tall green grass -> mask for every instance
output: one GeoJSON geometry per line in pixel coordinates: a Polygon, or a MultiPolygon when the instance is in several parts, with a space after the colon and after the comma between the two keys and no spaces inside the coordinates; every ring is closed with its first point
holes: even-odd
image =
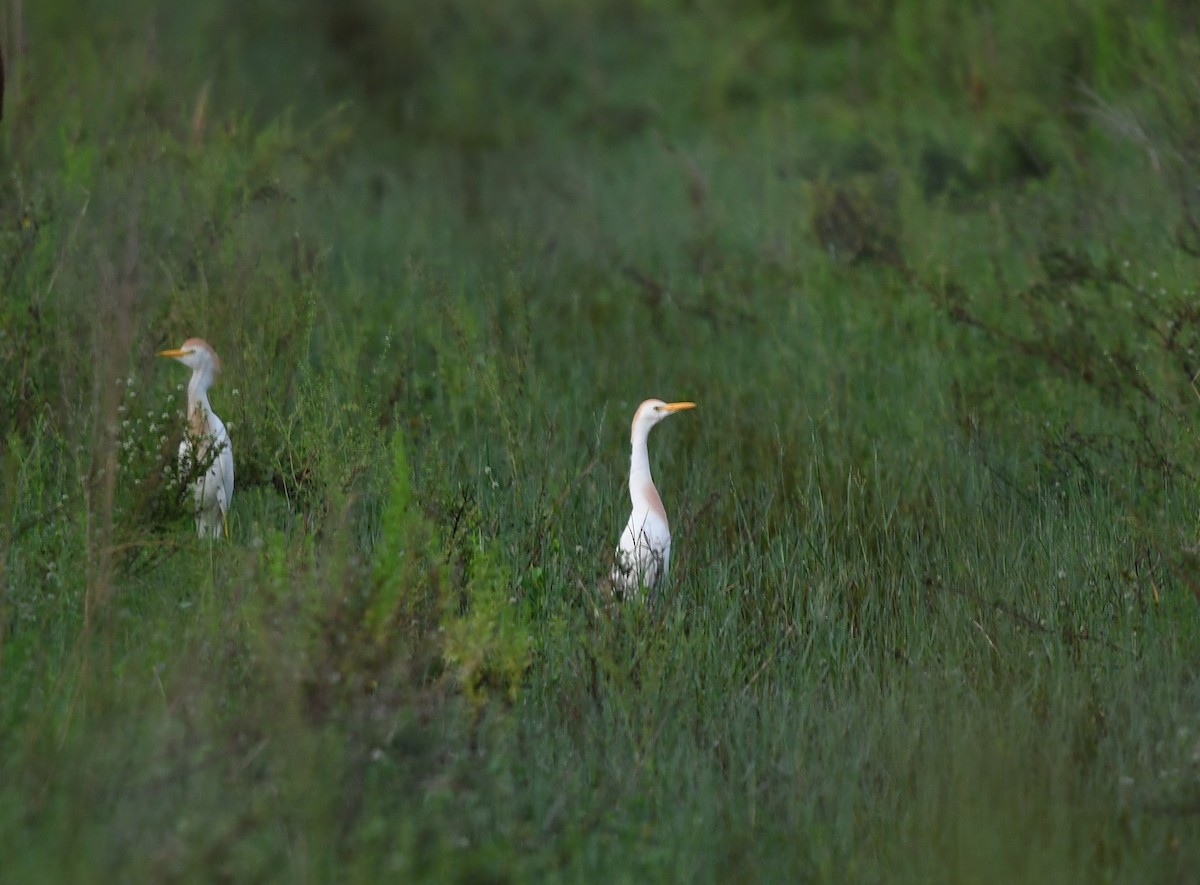
{"type": "Polygon", "coordinates": [[[0,854],[11,880],[1186,881],[1200,862],[1200,646],[1196,408],[1196,28],[1187,5],[1021,1],[985,10],[940,2],[775,4],[643,2],[217,3],[186,9],[125,2],[8,4],[0,211],[0,854]],[[696,399],[700,408],[654,432],[651,462],[675,532],[672,576],[653,600],[615,609],[597,590],[625,515],[628,421],[646,396],[696,399]],[[197,541],[172,456],[182,430],[182,373],[152,355],[194,334],[211,341],[225,368],[211,398],[232,436],[238,472],[229,544],[197,541]]]}

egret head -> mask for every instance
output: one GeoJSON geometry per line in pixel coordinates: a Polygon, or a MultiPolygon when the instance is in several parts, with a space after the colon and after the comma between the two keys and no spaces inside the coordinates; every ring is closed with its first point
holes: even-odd
{"type": "Polygon", "coordinates": [[[220,375],[220,361],[212,347],[205,341],[199,338],[189,338],[177,349],[160,351],[156,356],[176,359],[194,371],[207,369],[212,376],[220,375]]]}
{"type": "Polygon", "coordinates": [[[696,404],[692,402],[680,402],[668,403],[658,399],[648,399],[640,404],[635,414],[632,424],[631,433],[632,437],[637,437],[639,433],[648,433],[653,426],[670,416],[678,412],[695,408],[696,404]]]}

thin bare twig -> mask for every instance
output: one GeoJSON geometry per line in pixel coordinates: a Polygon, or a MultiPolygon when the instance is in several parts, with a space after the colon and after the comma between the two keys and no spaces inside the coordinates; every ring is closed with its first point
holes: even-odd
{"type": "MultiPolygon", "coordinates": [[[[944,588],[949,592],[971,600],[981,607],[990,608],[1005,615],[1011,620],[1028,631],[1043,634],[1052,635],[1056,632],[1031,616],[1021,611],[1009,603],[999,600],[989,600],[976,591],[960,587],[948,586],[944,588]]],[[[1073,641],[1089,641],[1097,643],[1117,652],[1122,650],[1118,645],[1102,637],[1093,637],[1086,633],[1075,631],[1070,631],[1064,634],[1073,641]]],[[[992,648],[996,651],[996,646],[984,632],[992,648]]],[[[973,622],[982,629],[978,621],[973,622]]]]}

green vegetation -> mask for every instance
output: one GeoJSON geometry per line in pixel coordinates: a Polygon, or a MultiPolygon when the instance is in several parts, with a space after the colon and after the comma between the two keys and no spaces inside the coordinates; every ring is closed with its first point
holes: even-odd
{"type": "Polygon", "coordinates": [[[1200,867],[1200,241],[1200,39],[1191,3],[1120,0],[713,2],[706,0],[269,0],[186,4],[9,0],[1,12],[8,86],[0,132],[0,850],[6,881],[1189,882],[1200,867]],[[700,408],[654,433],[650,456],[674,528],[673,574],[657,599],[612,610],[595,591],[625,519],[628,420],[648,396],[697,400],[700,408]],[[195,334],[214,344],[225,370],[211,397],[232,436],[238,472],[229,542],[198,541],[173,459],[183,429],[183,372],[152,355],[195,334]]]}

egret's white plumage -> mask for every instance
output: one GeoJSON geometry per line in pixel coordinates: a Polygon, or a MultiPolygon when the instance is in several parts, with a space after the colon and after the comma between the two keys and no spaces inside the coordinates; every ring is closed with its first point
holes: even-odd
{"type": "Polygon", "coordinates": [[[220,361],[212,347],[202,339],[190,338],[178,349],[161,351],[158,356],[176,359],[192,370],[187,399],[189,432],[179,446],[179,461],[181,472],[188,473],[194,464],[212,462],[204,474],[197,478],[193,489],[198,534],[202,537],[219,537],[223,529],[228,538],[228,514],[234,487],[234,461],[229,437],[224,424],[212,410],[207,394],[220,370],[220,361]]]}
{"type": "Polygon", "coordinates": [[[671,539],[668,520],[660,497],[652,479],[647,446],[649,433],[653,426],[676,412],[694,408],[693,402],[666,403],[657,399],[650,399],[643,402],[636,411],[631,428],[631,460],[629,483],[632,512],[620,539],[611,576],[613,590],[627,597],[636,594],[643,589],[653,590],[666,575],[669,567],[671,539]]]}

